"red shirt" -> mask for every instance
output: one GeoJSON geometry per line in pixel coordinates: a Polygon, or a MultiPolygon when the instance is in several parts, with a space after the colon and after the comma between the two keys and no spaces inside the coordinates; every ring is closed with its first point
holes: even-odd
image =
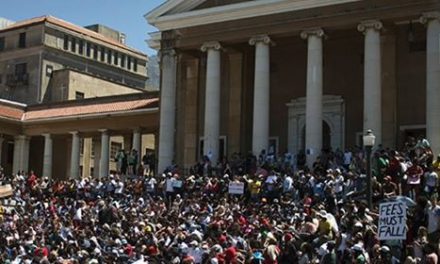
{"type": "Polygon", "coordinates": [[[233,264],[237,264],[237,253],[235,247],[232,247],[232,246],[227,249],[226,249],[224,253],[225,255],[225,261],[228,263],[233,264]]]}

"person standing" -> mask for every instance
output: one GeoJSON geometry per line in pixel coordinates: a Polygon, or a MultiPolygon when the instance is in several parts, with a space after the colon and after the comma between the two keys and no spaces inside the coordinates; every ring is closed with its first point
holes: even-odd
{"type": "Polygon", "coordinates": [[[122,174],[122,170],[123,164],[125,157],[125,151],[122,149],[120,149],[116,155],[115,158],[115,160],[117,164],[117,172],[121,174],[122,174]]]}

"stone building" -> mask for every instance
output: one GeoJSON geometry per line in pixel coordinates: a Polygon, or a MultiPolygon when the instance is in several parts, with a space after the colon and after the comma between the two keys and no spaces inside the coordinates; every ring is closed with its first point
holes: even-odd
{"type": "Polygon", "coordinates": [[[158,122],[158,99],[156,94],[137,93],[133,94],[102,97],[32,105],[27,105],[6,100],[0,98],[0,164],[7,174],[32,170],[39,176],[52,177],[58,179],[76,179],[80,177],[107,177],[110,171],[116,171],[116,165],[114,159],[117,152],[120,148],[140,150],[147,147],[155,150],[154,139],[158,122]],[[93,147],[87,148],[86,141],[93,147]]]}
{"type": "Polygon", "coordinates": [[[193,1],[169,0],[144,16],[159,32],[151,34],[150,45],[161,50],[162,73],[160,119],[159,170],[173,161],[188,166],[200,159],[201,155],[211,155],[214,161],[235,152],[259,154],[263,150],[281,153],[287,150],[293,154],[305,149],[309,165],[324,148],[340,149],[361,144],[362,135],[369,128],[376,134],[376,142],[386,147],[398,147],[410,135],[426,134],[436,154],[440,152],[440,67],[439,62],[440,2],[436,0],[269,0],[197,0],[193,1]]]}
{"type": "Polygon", "coordinates": [[[27,20],[20,21],[0,30],[0,97],[10,100],[28,104],[86,98],[107,95],[133,93],[143,91],[147,78],[146,65],[147,59],[146,55],[121,43],[121,33],[99,25],[90,26],[91,29],[81,27],[51,16],[43,16],[27,20]]]}
{"type": "Polygon", "coordinates": [[[0,30],[0,98],[4,99],[0,103],[0,164],[8,173],[23,170],[33,169],[40,175],[51,176],[53,170],[58,177],[94,176],[103,176],[110,170],[115,170],[114,154],[120,149],[128,150],[135,147],[139,152],[139,159],[146,149],[154,149],[154,127],[158,124],[154,123],[155,107],[150,101],[158,96],[145,90],[147,75],[146,63],[148,59],[145,54],[125,45],[125,34],[102,25],[92,25],[84,28],[51,16],[43,16],[10,24],[0,30]],[[36,123],[28,118],[35,108],[45,115],[36,123]],[[38,133],[34,133],[27,129],[32,122],[32,127],[38,127],[38,133]],[[12,109],[18,114],[12,120],[8,114],[12,109]],[[55,153],[53,158],[47,159],[45,152],[55,153]],[[79,123],[83,119],[90,120],[83,126],[79,123]],[[136,116],[138,123],[133,122],[132,115],[136,116]],[[106,163],[99,169],[100,160],[106,163]],[[90,109],[84,112],[77,110],[83,108],[90,109]],[[144,116],[139,116],[143,110],[147,111],[144,116]],[[101,159],[100,152],[107,157],[101,159]],[[11,125],[15,129],[8,129],[11,125]]]}

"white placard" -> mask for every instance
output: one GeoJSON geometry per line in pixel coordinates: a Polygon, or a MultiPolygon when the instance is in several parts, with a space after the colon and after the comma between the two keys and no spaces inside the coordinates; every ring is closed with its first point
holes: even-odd
{"type": "Polygon", "coordinates": [[[229,185],[229,193],[232,194],[240,194],[240,195],[244,193],[244,183],[240,182],[230,182],[229,185]]]}
{"type": "Polygon", "coordinates": [[[381,203],[379,207],[379,215],[378,230],[379,240],[406,240],[406,205],[403,203],[398,201],[396,202],[391,202],[381,203]]]}
{"type": "Polygon", "coordinates": [[[175,180],[173,183],[173,188],[181,188],[183,184],[184,183],[180,180],[175,180]]]}
{"type": "Polygon", "coordinates": [[[9,184],[5,184],[7,185],[1,185],[0,188],[0,198],[3,198],[8,197],[13,195],[13,189],[11,185],[9,184]]]}

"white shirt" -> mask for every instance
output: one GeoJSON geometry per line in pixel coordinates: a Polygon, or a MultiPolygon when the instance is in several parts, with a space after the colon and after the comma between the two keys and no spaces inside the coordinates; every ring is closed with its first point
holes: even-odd
{"type": "Polygon", "coordinates": [[[116,183],[116,186],[115,193],[120,194],[124,193],[123,192],[124,185],[123,182],[120,181],[116,183]]]}
{"type": "Polygon", "coordinates": [[[173,187],[175,179],[173,178],[168,178],[166,181],[166,192],[174,192],[174,187],[173,187]]]}
{"type": "Polygon", "coordinates": [[[154,178],[152,178],[148,180],[147,185],[147,191],[152,192],[155,190],[155,186],[157,183],[156,179],[154,178]]]}
{"type": "Polygon", "coordinates": [[[338,193],[342,192],[343,190],[344,178],[341,174],[337,176],[334,183],[335,183],[334,188],[335,192],[338,193]]]}
{"type": "Polygon", "coordinates": [[[425,180],[425,185],[431,187],[435,187],[437,185],[437,181],[438,177],[437,173],[433,171],[434,172],[428,173],[430,172],[425,173],[425,177],[426,181],[425,180]]]}
{"type": "Polygon", "coordinates": [[[73,218],[74,220],[78,220],[81,221],[82,219],[82,208],[78,208],[75,213],[74,217],[73,218]]]}
{"type": "Polygon", "coordinates": [[[352,153],[350,152],[345,152],[344,155],[344,163],[345,165],[349,165],[351,162],[352,157],[352,153]]]}
{"type": "Polygon", "coordinates": [[[440,206],[438,205],[433,206],[435,207],[430,206],[427,211],[428,215],[428,225],[427,230],[428,228],[428,233],[432,233],[438,230],[439,226],[440,216],[440,206]]]}
{"type": "Polygon", "coordinates": [[[283,188],[284,192],[291,191],[292,189],[293,179],[289,176],[287,176],[284,180],[283,184],[283,188]]]}

